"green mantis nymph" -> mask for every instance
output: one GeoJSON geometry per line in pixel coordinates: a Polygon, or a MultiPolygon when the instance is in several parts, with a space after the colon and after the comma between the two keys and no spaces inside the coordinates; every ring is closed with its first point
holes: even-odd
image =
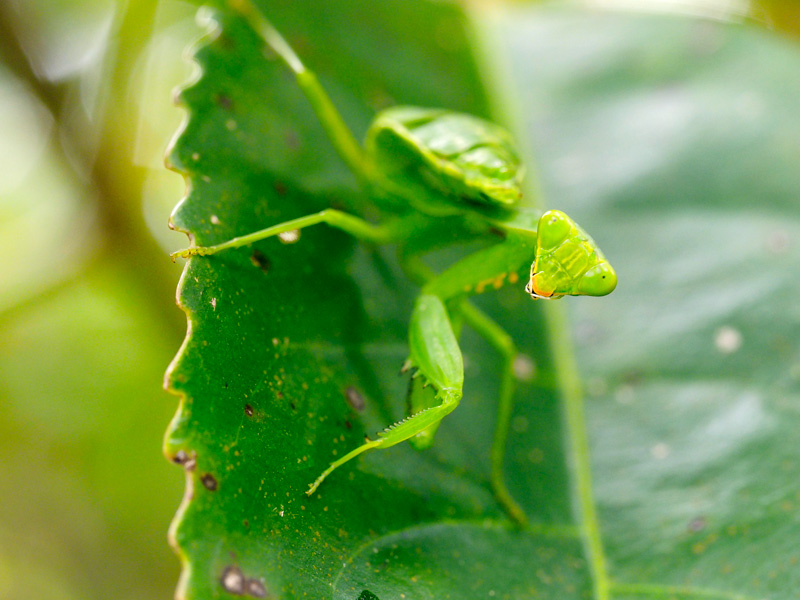
{"type": "Polygon", "coordinates": [[[430,446],[441,420],[458,406],[463,394],[464,367],[453,321],[463,322],[484,338],[503,357],[498,413],[492,448],[490,482],[496,499],[511,519],[522,526],[527,517],[508,492],[503,475],[503,461],[512,408],[515,379],[513,364],[518,352],[509,334],[467,300],[470,295],[516,283],[535,299],[556,299],[568,295],[604,296],[616,287],[616,274],[590,237],[563,212],[553,210],[543,213],[520,207],[522,170],[511,136],[500,127],[476,117],[440,109],[399,106],[378,113],[367,133],[364,147],[357,142],[320,84],[284,39],[248,0],[230,0],[229,4],[293,72],[333,146],[370,195],[383,218],[376,224],[349,213],[329,208],[212,246],[194,247],[173,253],[174,257],[205,256],[320,223],[335,227],[371,244],[396,244],[401,267],[422,288],[411,314],[409,330],[409,357],[404,368],[413,370],[409,393],[409,415],[332,463],[308,488],[309,496],[337,468],[371,448],[387,448],[406,440],[419,450],[430,446]],[[444,231],[456,232],[461,239],[481,238],[495,243],[464,258],[441,273],[433,273],[420,258],[432,249],[444,231]]]}

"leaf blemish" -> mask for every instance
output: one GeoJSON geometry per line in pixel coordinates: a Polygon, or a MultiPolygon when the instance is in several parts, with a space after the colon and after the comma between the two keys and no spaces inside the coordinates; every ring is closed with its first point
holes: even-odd
{"type": "Polygon", "coordinates": [[[216,101],[218,105],[224,109],[229,110],[233,107],[233,103],[231,98],[227,94],[221,93],[217,95],[216,101]]]}
{"type": "Polygon", "coordinates": [[[292,150],[298,150],[300,147],[300,141],[297,135],[294,131],[287,131],[284,136],[284,140],[287,146],[292,150]]]}
{"type": "Polygon", "coordinates": [[[201,481],[204,486],[210,491],[216,491],[218,487],[218,483],[216,479],[211,473],[206,473],[201,476],[201,481]]]}
{"type": "Polygon", "coordinates": [[[284,244],[291,244],[295,243],[300,240],[301,233],[299,229],[295,229],[278,234],[279,240],[284,244]]]}
{"type": "Polygon", "coordinates": [[[512,418],[511,427],[512,431],[517,434],[523,434],[527,432],[529,428],[529,420],[524,416],[520,415],[512,418]]]}
{"type": "Polygon", "coordinates": [[[244,409],[245,413],[248,417],[252,417],[254,413],[254,409],[253,408],[250,404],[246,404],[244,409]]]}
{"type": "Polygon", "coordinates": [[[196,454],[193,450],[190,454],[185,451],[181,449],[173,456],[172,461],[176,464],[182,465],[186,471],[193,471],[196,466],[196,454]]]}
{"type": "Polygon", "coordinates": [[[245,588],[245,578],[241,570],[236,566],[227,566],[223,572],[220,579],[220,582],[225,591],[234,595],[243,595],[245,588]]]}
{"type": "Polygon", "coordinates": [[[531,357],[525,354],[520,353],[514,358],[513,365],[513,370],[515,378],[519,381],[526,382],[532,381],[534,377],[536,369],[535,363],[531,357]]]}
{"type": "Polygon", "coordinates": [[[267,596],[266,589],[262,579],[251,578],[246,580],[245,587],[245,592],[249,595],[258,598],[263,598],[267,596]]]}
{"type": "Polygon", "coordinates": [[[791,235],[785,230],[779,230],[771,233],[767,240],[766,244],[767,250],[774,254],[785,254],[791,248],[791,235]]]}
{"type": "Polygon", "coordinates": [[[741,332],[736,328],[729,326],[722,326],[715,332],[714,343],[718,351],[723,354],[731,354],[737,351],[742,347],[743,339],[741,332]]]}
{"type": "Polygon", "coordinates": [[[227,50],[234,50],[237,46],[235,39],[230,36],[227,32],[223,30],[219,34],[216,41],[221,47],[227,50]]]}
{"type": "Polygon", "coordinates": [[[262,270],[266,274],[268,273],[271,267],[271,262],[265,254],[258,250],[254,250],[250,257],[252,264],[262,270]]]}
{"type": "Polygon", "coordinates": [[[351,408],[357,412],[361,412],[365,409],[366,403],[361,393],[353,386],[349,386],[345,392],[345,396],[348,404],[351,408]]]}
{"type": "Polygon", "coordinates": [[[707,523],[705,517],[700,516],[695,518],[690,521],[687,527],[688,531],[694,533],[699,532],[705,529],[707,523]]]}
{"type": "Polygon", "coordinates": [[[650,447],[650,452],[653,458],[657,460],[663,460],[667,458],[671,452],[671,448],[666,443],[660,442],[650,447]]]}

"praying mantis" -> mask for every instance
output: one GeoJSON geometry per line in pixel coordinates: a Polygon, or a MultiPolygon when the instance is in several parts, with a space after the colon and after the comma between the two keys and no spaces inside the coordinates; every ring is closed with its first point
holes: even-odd
{"type": "Polygon", "coordinates": [[[333,471],[368,450],[389,448],[406,440],[419,450],[432,446],[439,423],[458,406],[463,396],[464,364],[456,333],[462,323],[472,328],[502,356],[497,418],[491,451],[490,483],[495,499],[512,521],[521,526],[527,522],[526,515],[507,489],[502,470],[511,415],[515,383],[514,363],[519,353],[510,335],[469,301],[469,296],[527,280],[525,291],[534,299],[557,299],[567,295],[605,296],[615,290],[617,274],[591,238],[567,215],[555,209],[543,213],[520,206],[523,169],[511,136],[501,127],[477,117],[442,109],[396,106],[380,112],[369,127],[364,145],[359,144],[317,79],[281,35],[249,0],[229,0],[229,6],[240,15],[291,71],[339,156],[368,192],[382,218],[375,224],[357,215],[330,208],[210,246],[195,246],[172,253],[172,257],[208,256],[324,222],[368,243],[397,245],[399,262],[410,279],[422,287],[409,322],[409,357],[402,369],[413,371],[408,394],[408,416],[330,464],[307,489],[310,496],[333,471]],[[463,239],[485,239],[492,244],[469,255],[438,274],[432,271],[422,259],[446,230],[463,239]]]}

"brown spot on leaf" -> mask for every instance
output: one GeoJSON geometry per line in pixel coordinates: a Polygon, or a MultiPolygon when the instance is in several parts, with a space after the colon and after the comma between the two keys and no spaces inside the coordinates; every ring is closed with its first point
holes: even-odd
{"type": "Polygon", "coordinates": [[[366,403],[363,396],[361,394],[355,387],[349,386],[345,391],[345,395],[348,403],[351,408],[357,412],[361,412],[365,409],[366,403]]]}
{"type": "Polygon", "coordinates": [[[191,453],[187,453],[185,450],[181,449],[172,457],[172,461],[177,464],[182,465],[186,471],[193,471],[196,466],[196,454],[193,450],[191,453]]]}
{"type": "Polygon", "coordinates": [[[262,270],[266,274],[268,273],[271,267],[271,262],[267,256],[262,252],[254,249],[250,257],[252,264],[262,270]]]}
{"type": "Polygon", "coordinates": [[[699,532],[705,529],[707,523],[705,517],[700,516],[691,520],[688,525],[687,528],[689,531],[694,533],[699,532]]]}
{"type": "Polygon", "coordinates": [[[220,45],[222,48],[230,50],[236,47],[235,39],[230,36],[227,32],[222,31],[217,38],[216,43],[220,45]]]}
{"type": "Polygon", "coordinates": [[[219,93],[216,98],[217,104],[224,109],[229,110],[232,108],[233,104],[231,98],[227,95],[223,93],[219,93]]]}
{"type": "Polygon", "coordinates": [[[231,565],[224,569],[220,578],[220,582],[224,590],[229,593],[235,595],[242,595],[245,590],[245,578],[241,570],[236,565],[231,565]]]}
{"type": "Polygon", "coordinates": [[[216,479],[211,473],[206,473],[201,476],[201,481],[204,486],[210,491],[216,491],[218,487],[218,483],[216,479]]]}
{"type": "Polygon", "coordinates": [[[248,417],[252,417],[254,413],[254,409],[253,408],[250,404],[246,404],[244,409],[245,413],[248,417]]]}
{"type": "Polygon", "coordinates": [[[287,146],[290,150],[298,150],[300,147],[300,139],[295,131],[289,130],[284,133],[284,141],[287,146]]]}
{"type": "Polygon", "coordinates": [[[251,578],[246,581],[245,588],[245,593],[253,597],[258,598],[263,598],[267,597],[267,592],[264,584],[262,580],[254,578],[251,578]]]}

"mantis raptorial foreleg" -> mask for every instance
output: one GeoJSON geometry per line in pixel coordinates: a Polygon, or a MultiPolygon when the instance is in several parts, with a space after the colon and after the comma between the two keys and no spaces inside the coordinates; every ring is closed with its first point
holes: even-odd
{"type": "MultiPolygon", "coordinates": [[[[409,333],[410,365],[418,370],[414,377],[420,378],[436,392],[425,396],[425,404],[414,406],[412,399],[411,416],[379,433],[378,438],[367,442],[331,464],[310,487],[307,493],[311,495],[332,471],[365,451],[376,448],[387,448],[403,441],[419,440],[414,445],[419,448],[429,447],[433,440],[433,434],[443,418],[458,406],[463,393],[463,367],[462,358],[443,298],[426,292],[439,287],[435,277],[423,290],[415,305],[409,333]]],[[[498,413],[491,453],[491,469],[490,480],[493,492],[499,503],[511,518],[521,526],[527,524],[527,517],[508,491],[503,473],[505,447],[513,405],[514,383],[513,363],[518,353],[509,335],[491,319],[465,300],[456,302],[456,309],[467,324],[471,326],[500,353],[503,363],[500,381],[498,413]]],[[[447,270],[443,275],[448,285],[454,281],[447,270]]],[[[425,390],[412,388],[412,393],[422,396],[425,390]]],[[[417,386],[418,382],[414,381],[411,386],[417,386]]],[[[452,268],[458,269],[459,263],[452,268]]]]}
{"type": "MultiPolygon", "coordinates": [[[[464,258],[436,277],[417,259],[406,256],[404,262],[411,275],[421,283],[426,282],[412,314],[409,338],[411,349],[410,364],[415,367],[425,386],[431,384],[433,392],[425,390],[418,380],[413,383],[409,417],[378,434],[378,438],[367,442],[335,461],[313,482],[307,493],[312,494],[327,476],[340,466],[370,449],[387,448],[408,439],[419,449],[430,447],[439,422],[458,405],[462,396],[463,368],[461,355],[445,303],[455,297],[454,310],[502,356],[502,366],[499,387],[498,413],[492,447],[490,480],[495,497],[511,518],[519,524],[527,523],[524,513],[508,492],[503,472],[506,441],[513,407],[514,381],[513,365],[517,350],[510,336],[490,318],[465,300],[465,296],[501,287],[507,283],[517,283],[520,273],[529,265],[535,250],[535,238],[532,230],[529,235],[511,234],[507,240],[464,258]]],[[[332,209],[287,222],[201,251],[206,254],[259,241],[283,232],[324,222],[369,242],[387,242],[393,237],[389,229],[332,209]]]]}
{"type": "Polygon", "coordinates": [[[378,438],[367,442],[331,464],[312,484],[307,492],[310,496],[328,475],[338,467],[367,450],[375,448],[387,448],[409,439],[442,420],[448,414],[457,407],[462,396],[463,380],[463,360],[445,306],[437,296],[422,294],[416,301],[410,324],[409,335],[411,364],[418,369],[417,376],[423,377],[436,391],[437,405],[426,408],[389,427],[378,434],[378,438]]]}
{"type": "MultiPolygon", "coordinates": [[[[444,299],[455,297],[467,293],[480,293],[487,289],[494,289],[506,283],[515,283],[517,275],[530,264],[530,236],[515,236],[505,242],[469,256],[460,261],[436,277],[421,261],[413,257],[404,257],[404,267],[411,277],[418,281],[428,281],[423,287],[423,293],[432,293],[444,299]]],[[[514,364],[518,351],[511,337],[505,330],[463,297],[453,304],[453,310],[500,354],[502,361],[499,385],[497,414],[494,437],[490,453],[491,463],[490,481],[493,492],[498,502],[512,519],[520,525],[527,524],[527,518],[508,490],[505,482],[504,469],[505,450],[512,413],[515,384],[514,364]]],[[[412,444],[419,448],[431,446],[436,429],[434,425],[418,434],[416,443],[412,440],[412,444]]]]}
{"type": "MultiPolygon", "coordinates": [[[[313,482],[307,493],[312,494],[327,476],[340,466],[370,449],[390,447],[403,441],[417,439],[416,448],[430,447],[437,426],[443,418],[458,406],[463,393],[463,363],[460,350],[445,303],[455,298],[454,308],[467,324],[475,329],[502,356],[503,364],[500,381],[498,414],[491,454],[491,485],[496,498],[513,520],[523,525],[527,520],[523,512],[508,492],[503,475],[503,462],[509,423],[513,406],[514,379],[513,364],[517,351],[509,335],[491,319],[466,301],[465,296],[501,287],[504,283],[517,283],[520,273],[531,260],[532,240],[515,235],[504,242],[468,256],[437,276],[427,271],[420,261],[405,257],[406,266],[419,281],[427,280],[413,310],[409,333],[410,365],[418,370],[417,374],[435,393],[423,391],[416,381],[419,397],[427,396],[424,406],[412,403],[410,416],[378,434],[378,438],[367,442],[335,461],[313,482]]],[[[389,231],[347,214],[331,209],[278,225],[216,246],[182,251],[176,255],[209,254],[259,241],[288,231],[324,222],[369,242],[387,241],[389,231]]]]}
{"type": "Polygon", "coordinates": [[[502,359],[498,396],[498,404],[494,436],[490,454],[490,481],[494,495],[512,519],[521,525],[527,524],[527,517],[511,495],[506,485],[504,473],[504,462],[507,439],[514,403],[515,379],[514,364],[519,352],[509,334],[485,314],[469,302],[463,302],[459,308],[465,321],[499,353],[502,359]]]}
{"type": "MultiPolygon", "coordinates": [[[[465,296],[501,287],[507,283],[517,283],[520,274],[530,262],[535,251],[535,236],[511,234],[506,241],[468,256],[437,276],[427,271],[420,261],[406,258],[406,265],[415,264],[414,274],[419,281],[427,281],[413,311],[409,335],[411,351],[410,362],[426,385],[430,384],[434,392],[423,390],[418,381],[412,389],[410,416],[380,433],[377,439],[368,441],[334,462],[313,482],[307,493],[312,494],[327,476],[340,466],[369,449],[386,448],[410,439],[418,449],[431,446],[436,429],[443,418],[458,406],[463,392],[463,367],[461,355],[445,303],[455,298],[454,310],[501,355],[503,363],[500,380],[498,413],[491,453],[491,469],[490,480],[495,497],[512,519],[522,526],[527,522],[526,516],[508,491],[503,473],[505,448],[513,404],[514,382],[513,364],[517,351],[510,336],[490,318],[466,301],[465,296]],[[421,403],[415,403],[414,398],[424,398],[421,403]]],[[[413,222],[397,219],[388,225],[375,225],[358,217],[333,209],[329,209],[295,219],[213,246],[191,248],[177,252],[173,256],[211,255],[223,250],[247,245],[290,231],[322,223],[335,227],[367,242],[386,243],[400,237],[413,222]]]]}

